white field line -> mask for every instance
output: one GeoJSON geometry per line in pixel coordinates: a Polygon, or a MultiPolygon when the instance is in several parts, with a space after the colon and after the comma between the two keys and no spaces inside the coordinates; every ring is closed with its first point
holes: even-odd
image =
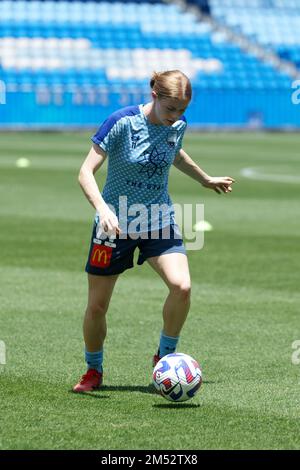
{"type": "Polygon", "coordinates": [[[283,175],[277,174],[271,174],[263,173],[260,169],[256,168],[243,168],[240,173],[243,176],[250,179],[264,181],[269,181],[283,183],[300,183],[300,175],[291,175],[281,174],[283,175]]]}

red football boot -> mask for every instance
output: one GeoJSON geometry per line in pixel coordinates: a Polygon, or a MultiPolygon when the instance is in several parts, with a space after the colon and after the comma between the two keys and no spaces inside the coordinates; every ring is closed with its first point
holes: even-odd
{"type": "Polygon", "coordinates": [[[161,359],[158,354],[155,354],[153,357],[152,364],[154,368],[159,361],[161,359]]]}
{"type": "Polygon", "coordinates": [[[98,372],[96,369],[89,369],[86,374],[83,375],[80,382],[73,387],[73,392],[81,393],[82,392],[88,392],[100,389],[103,379],[103,373],[98,372]]]}

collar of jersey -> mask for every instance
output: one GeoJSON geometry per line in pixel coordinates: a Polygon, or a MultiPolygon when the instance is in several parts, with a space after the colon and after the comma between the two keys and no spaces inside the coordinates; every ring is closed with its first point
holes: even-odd
{"type": "Polygon", "coordinates": [[[147,125],[155,128],[162,127],[168,129],[172,127],[173,126],[166,126],[158,124],[152,124],[149,120],[144,113],[143,108],[144,105],[142,104],[140,104],[139,107],[141,114],[144,120],[147,125]]]}

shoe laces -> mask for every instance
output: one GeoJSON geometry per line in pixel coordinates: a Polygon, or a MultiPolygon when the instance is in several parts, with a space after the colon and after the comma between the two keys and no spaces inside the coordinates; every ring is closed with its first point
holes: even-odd
{"type": "Polygon", "coordinates": [[[98,378],[99,373],[100,374],[97,370],[93,369],[89,369],[86,373],[86,374],[83,375],[80,383],[83,384],[88,380],[95,376],[96,377],[98,378]]]}

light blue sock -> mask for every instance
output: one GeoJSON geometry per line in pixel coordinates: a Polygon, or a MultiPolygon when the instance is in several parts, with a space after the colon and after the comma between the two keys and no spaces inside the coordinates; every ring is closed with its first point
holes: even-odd
{"type": "Polygon", "coordinates": [[[161,358],[168,354],[174,353],[176,349],[178,341],[179,341],[179,336],[177,337],[173,337],[165,335],[162,330],[160,337],[159,350],[159,357],[161,358]]]}
{"type": "Polygon", "coordinates": [[[101,351],[93,352],[88,352],[85,348],[85,360],[89,369],[95,369],[99,372],[103,372],[103,366],[102,368],[103,358],[103,348],[101,351]]]}

